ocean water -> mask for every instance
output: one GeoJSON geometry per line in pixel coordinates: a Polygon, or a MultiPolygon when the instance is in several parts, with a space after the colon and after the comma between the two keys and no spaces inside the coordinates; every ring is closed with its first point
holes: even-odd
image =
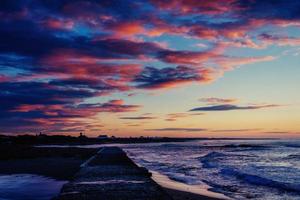
{"type": "Polygon", "coordinates": [[[0,200],[49,200],[56,196],[59,192],[61,188],[67,181],[60,181],[49,178],[42,176],[30,174],[14,174],[10,175],[0,175],[0,200]]]}
{"type": "Polygon", "coordinates": [[[190,185],[206,185],[210,186],[212,191],[221,193],[233,199],[243,199],[280,200],[284,199],[291,200],[300,200],[300,140],[203,140],[199,141],[175,143],[145,144],[136,144],[121,146],[134,161],[150,170],[158,172],[169,177],[170,179],[190,185]]]}

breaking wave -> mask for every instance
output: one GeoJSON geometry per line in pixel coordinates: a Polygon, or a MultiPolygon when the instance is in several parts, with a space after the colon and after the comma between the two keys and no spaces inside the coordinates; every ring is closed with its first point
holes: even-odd
{"type": "Polygon", "coordinates": [[[282,190],[293,192],[300,192],[300,185],[287,183],[281,182],[266,178],[251,174],[244,173],[236,169],[230,168],[223,168],[225,169],[221,169],[221,174],[226,175],[233,176],[237,178],[247,182],[251,184],[262,186],[265,186],[275,188],[282,190]]]}

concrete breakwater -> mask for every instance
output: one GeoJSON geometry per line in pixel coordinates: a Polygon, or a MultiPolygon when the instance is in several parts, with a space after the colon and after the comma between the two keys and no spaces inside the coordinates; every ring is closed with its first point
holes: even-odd
{"type": "Polygon", "coordinates": [[[100,149],[98,153],[82,164],[81,168],[72,181],[64,185],[59,196],[54,199],[57,200],[123,200],[171,200],[172,198],[167,194],[164,191],[158,184],[151,179],[151,174],[144,168],[137,166],[126,154],[123,150],[117,147],[105,147],[100,149]]]}

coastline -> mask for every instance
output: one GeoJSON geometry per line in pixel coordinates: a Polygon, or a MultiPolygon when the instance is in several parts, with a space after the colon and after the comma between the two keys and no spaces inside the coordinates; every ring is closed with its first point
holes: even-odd
{"type": "Polygon", "coordinates": [[[200,200],[198,199],[205,200],[230,200],[230,198],[220,193],[213,192],[208,190],[210,188],[207,186],[208,187],[196,185],[193,186],[182,183],[172,180],[168,177],[157,172],[153,171],[151,171],[152,175],[152,179],[157,183],[175,200],[200,200]]]}
{"type": "MultiPolygon", "coordinates": [[[[77,148],[62,148],[48,147],[43,148],[23,146],[14,146],[14,148],[9,148],[9,154],[4,153],[0,154],[0,170],[2,175],[17,174],[36,174],[51,178],[58,180],[71,180],[73,176],[79,169],[81,165],[97,151],[97,149],[77,148]]],[[[222,194],[209,191],[209,187],[206,188],[202,186],[192,186],[169,179],[167,176],[152,171],[152,179],[162,187],[165,191],[168,194],[175,200],[194,200],[198,199],[209,200],[213,200],[230,199],[222,194]]]]}

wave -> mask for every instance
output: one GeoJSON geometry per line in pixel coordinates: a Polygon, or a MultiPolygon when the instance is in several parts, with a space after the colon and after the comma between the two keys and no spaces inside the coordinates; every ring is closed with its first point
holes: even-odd
{"type": "Polygon", "coordinates": [[[223,168],[220,173],[224,175],[234,176],[235,177],[242,180],[254,185],[265,186],[287,191],[292,192],[300,192],[300,184],[293,184],[281,182],[266,178],[251,174],[244,173],[235,169],[231,168],[223,168]]]}
{"type": "Polygon", "coordinates": [[[218,159],[222,157],[226,156],[228,155],[218,152],[212,152],[208,153],[208,154],[204,156],[199,158],[204,168],[214,168],[218,166],[217,161],[216,163],[217,159],[218,159]]]}
{"type": "Polygon", "coordinates": [[[186,145],[184,144],[170,143],[162,143],[164,144],[160,144],[156,147],[161,148],[173,148],[171,147],[178,148],[186,148],[186,145]]]}
{"type": "Polygon", "coordinates": [[[269,148],[269,146],[264,145],[248,144],[227,144],[229,145],[224,145],[224,147],[233,148],[269,148]]]}
{"type": "Polygon", "coordinates": [[[300,154],[291,154],[286,157],[284,158],[288,160],[292,160],[299,161],[300,159],[300,154]]]}
{"type": "Polygon", "coordinates": [[[300,144],[296,143],[297,144],[289,144],[283,145],[286,147],[299,148],[300,148],[300,144]]]}
{"type": "Polygon", "coordinates": [[[224,159],[228,160],[229,159],[233,159],[234,157],[233,163],[234,161],[234,160],[256,157],[252,155],[238,154],[226,154],[218,152],[212,151],[214,152],[211,152],[202,157],[199,158],[199,159],[203,165],[204,168],[214,168],[219,166],[218,164],[220,161],[220,164],[224,164],[224,159]]]}

